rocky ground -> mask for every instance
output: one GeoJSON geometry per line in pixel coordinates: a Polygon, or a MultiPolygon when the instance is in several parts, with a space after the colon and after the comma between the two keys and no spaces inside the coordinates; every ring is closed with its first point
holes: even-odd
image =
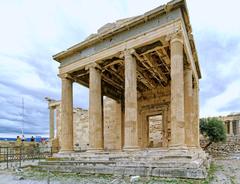
{"type": "Polygon", "coordinates": [[[96,184],[128,184],[132,183],[145,184],[240,184],[240,152],[239,154],[235,154],[228,157],[216,158],[213,162],[209,171],[209,177],[205,180],[193,180],[171,179],[165,179],[153,177],[123,177],[119,176],[97,175],[88,175],[74,174],[72,173],[68,174],[56,173],[40,172],[30,168],[22,170],[8,171],[4,170],[0,171],[0,184],[62,184],[96,184]]]}

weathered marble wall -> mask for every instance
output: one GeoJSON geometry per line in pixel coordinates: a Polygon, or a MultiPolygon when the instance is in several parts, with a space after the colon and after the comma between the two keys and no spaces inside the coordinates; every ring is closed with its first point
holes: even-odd
{"type": "Polygon", "coordinates": [[[121,104],[110,98],[105,97],[104,100],[104,149],[107,150],[120,150],[122,147],[122,135],[123,131],[122,120],[122,115],[121,104]]]}
{"type": "Polygon", "coordinates": [[[88,112],[87,110],[79,108],[75,108],[73,114],[73,135],[74,133],[73,138],[74,150],[87,150],[87,149],[89,145],[89,133],[88,112]]]}
{"type": "MultiPolygon", "coordinates": [[[[73,138],[74,150],[76,151],[81,150],[85,150],[88,148],[89,142],[89,135],[88,128],[89,130],[88,115],[88,111],[84,109],[78,108],[74,108],[73,113],[73,138]]],[[[61,142],[61,108],[59,105],[56,109],[56,133],[59,143],[61,142]]]]}

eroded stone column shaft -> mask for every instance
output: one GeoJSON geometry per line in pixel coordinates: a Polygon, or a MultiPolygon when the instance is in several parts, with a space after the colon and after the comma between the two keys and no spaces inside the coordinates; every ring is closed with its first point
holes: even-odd
{"type": "Polygon", "coordinates": [[[186,146],[190,147],[194,147],[193,142],[193,104],[193,100],[192,102],[193,96],[193,88],[192,71],[190,67],[191,66],[187,66],[184,71],[184,109],[185,127],[185,142],[186,146]]]}
{"type": "Polygon", "coordinates": [[[173,148],[180,148],[185,147],[185,140],[184,119],[184,90],[183,59],[183,41],[181,35],[176,35],[172,38],[171,43],[171,142],[170,146],[173,148]]]}
{"type": "Polygon", "coordinates": [[[233,121],[231,121],[229,122],[230,128],[230,135],[231,135],[235,134],[233,132],[233,121]]]}
{"type": "Polygon", "coordinates": [[[72,80],[67,78],[62,78],[62,102],[61,106],[62,110],[61,115],[61,147],[60,151],[63,152],[69,152],[73,151],[73,103],[72,84],[72,80]]]}
{"type": "Polygon", "coordinates": [[[92,65],[89,69],[90,73],[89,86],[89,138],[90,150],[102,150],[103,148],[103,122],[102,118],[103,114],[102,109],[102,102],[101,83],[101,75],[100,71],[93,66],[92,65]]]}
{"type": "Polygon", "coordinates": [[[50,128],[49,132],[49,136],[50,140],[54,139],[54,107],[49,107],[49,128],[50,128]]]}
{"type": "Polygon", "coordinates": [[[199,88],[197,83],[195,82],[194,81],[193,96],[193,107],[194,113],[193,130],[193,143],[194,147],[199,148],[200,148],[200,142],[199,133],[200,135],[199,126],[199,88]]]}
{"type": "Polygon", "coordinates": [[[136,61],[134,57],[132,56],[128,50],[127,49],[124,53],[125,57],[125,134],[124,149],[134,149],[138,147],[138,143],[137,122],[137,112],[138,114],[137,107],[137,82],[136,65],[136,61]]]}

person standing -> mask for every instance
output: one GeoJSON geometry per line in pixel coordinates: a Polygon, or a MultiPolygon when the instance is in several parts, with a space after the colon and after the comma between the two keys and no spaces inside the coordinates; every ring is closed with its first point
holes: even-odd
{"type": "Polygon", "coordinates": [[[30,141],[33,142],[35,142],[35,140],[33,136],[32,136],[30,141]]]}

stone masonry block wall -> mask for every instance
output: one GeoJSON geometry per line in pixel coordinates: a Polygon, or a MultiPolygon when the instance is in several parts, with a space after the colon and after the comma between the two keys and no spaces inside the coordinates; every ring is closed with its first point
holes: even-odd
{"type": "MultiPolygon", "coordinates": [[[[74,108],[73,115],[73,138],[74,150],[76,151],[81,150],[85,150],[88,148],[89,142],[89,138],[88,140],[89,135],[88,131],[89,129],[88,116],[88,110],[83,109],[79,108],[74,108]]],[[[61,140],[61,108],[59,105],[56,109],[56,128],[57,126],[56,134],[60,144],[61,140]]]]}
{"type": "Polygon", "coordinates": [[[152,148],[153,147],[161,147],[162,145],[162,141],[163,141],[162,139],[163,137],[162,133],[163,129],[162,124],[162,115],[159,115],[155,116],[150,116],[149,119],[149,140],[152,148]]]}
{"type": "Polygon", "coordinates": [[[122,145],[122,127],[121,122],[122,124],[121,104],[110,98],[105,97],[104,100],[104,149],[107,150],[117,150],[121,149],[122,145]]]}
{"type": "Polygon", "coordinates": [[[73,139],[74,149],[75,151],[80,150],[87,150],[89,143],[89,130],[88,115],[88,111],[80,108],[76,108],[74,109],[73,118],[73,139]]]}

